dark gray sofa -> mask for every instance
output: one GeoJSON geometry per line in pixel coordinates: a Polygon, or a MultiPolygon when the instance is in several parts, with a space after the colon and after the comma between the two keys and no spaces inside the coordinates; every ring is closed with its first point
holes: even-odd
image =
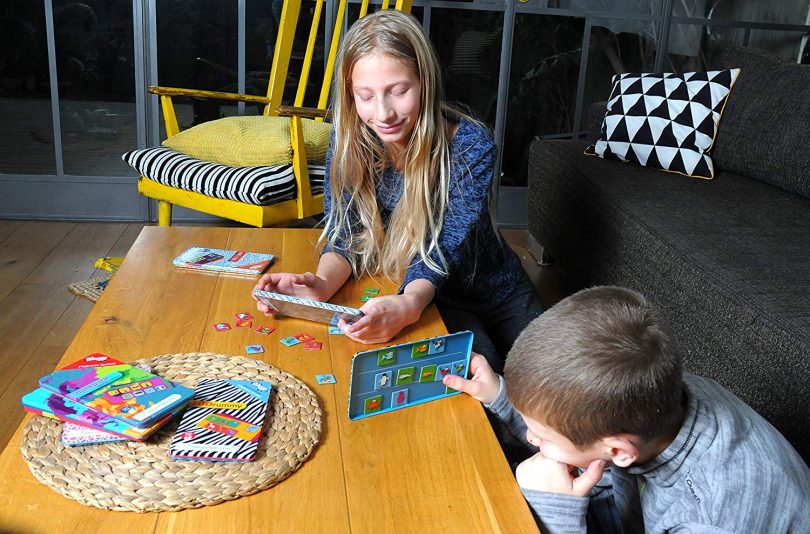
{"type": "MultiPolygon", "coordinates": [[[[762,414],[788,438],[807,461],[810,456],[810,168],[810,67],[791,63],[754,49],[732,49],[721,54],[713,68],[741,67],[742,71],[724,110],[712,155],[717,173],[714,180],[706,181],[582,154],[588,142],[534,140],[529,163],[529,231],[553,258],[570,291],[596,284],[613,284],[637,289],[657,304],[671,320],[684,354],[686,370],[716,379],[762,414]]],[[[604,110],[591,113],[600,120],[604,110]]]]}

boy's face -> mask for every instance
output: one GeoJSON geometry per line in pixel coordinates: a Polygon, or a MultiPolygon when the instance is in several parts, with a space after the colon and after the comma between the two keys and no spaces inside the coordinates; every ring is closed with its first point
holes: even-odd
{"type": "Polygon", "coordinates": [[[610,449],[598,441],[583,449],[577,447],[567,438],[561,434],[526,415],[521,414],[528,427],[527,434],[527,440],[532,444],[540,448],[542,455],[548,458],[567,465],[585,468],[594,460],[598,459],[611,460],[610,449]]]}
{"type": "Polygon", "coordinates": [[[351,88],[357,112],[361,120],[367,125],[372,128],[384,143],[402,149],[406,148],[421,110],[421,84],[416,73],[401,62],[383,54],[372,53],[359,59],[353,66],[351,77],[351,88]]]}

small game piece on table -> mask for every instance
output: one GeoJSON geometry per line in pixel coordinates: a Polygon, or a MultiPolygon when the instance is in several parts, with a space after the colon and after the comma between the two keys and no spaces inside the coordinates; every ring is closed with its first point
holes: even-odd
{"type": "Polygon", "coordinates": [[[328,333],[332,335],[344,335],[344,333],[339,327],[335,326],[332,326],[328,327],[328,333]]]}
{"type": "Polygon", "coordinates": [[[252,328],[252,320],[248,319],[243,319],[235,321],[235,326],[238,328],[252,328]]]}
{"type": "Polygon", "coordinates": [[[365,291],[366,294],[373,295],[377,295],[380,293],[380,289],[378,288],[366,288],[365,291]]]}
{"type": "Polygon", "coordinates": [[[288,337],[280,340],[281,343],[289,347],[292,346],[299,344],[301,341],[294,337],[288,337]]]}
{"type": "Polygon", "coordinates": [[[372,295],[362,295],[360,298],[361,301],[367,301],[375,297],[372,295]]]}
{"type": "Polygon", "coordinates": [[[315,339],[314,336],[311,335],[307,333],[301,333],[293,337],[295,337],[295,338],[302,342],[306,342],[311,341],[315,339]]]}
{"type": "Polygon", "coordinates": [[[271,327],[263,326],[255,330],[255,332],[264,335],[268,335],[274,331],[275,329],[271,327]]]}
{"type": "Polygon", "coordinates": [[[315,376],[318,383],[319,384],[332,384],[336,383],[336,380],[333,374],[320,374],[315,376]]]}
{"type": "Polygon", "coordinates": [[[235,316],[237,320],[247,320],[252,319],[255,317],[250,314],[251,313],[245,312],[239,312],[241,313],[236,313],[235,316]]]}
{"type": "Polygon", "coordinates": [[[224,323],[215,323],[211,326],[217,331],[223,331],[230,330],[231,326],[226,322],[222,322],[224,323]]]}
{"type": "Polygon", "coordinates": [[[264,347],[261,345],[247,345],[245,348],[247,354],[255,354],[264,353],[264,347]]]}
{"type": "Polygon", "coordinates": [[[304,348],[307,350],[321,350],[322,348],[322,343],[318,341],[308,341],[304,343],[304,348]]]}

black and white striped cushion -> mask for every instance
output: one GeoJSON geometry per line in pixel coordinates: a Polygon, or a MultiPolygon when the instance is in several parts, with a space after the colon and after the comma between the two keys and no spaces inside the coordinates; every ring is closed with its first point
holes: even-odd
{"type": "MultiPolygon", "coordinates": [[[[213,197],[233,200],[256,205],[269,205],[296,197],[296,185],[292,165],[243,167],[234,167],[200,160],[164,147],[157,147],[131,151],[124,154],[121,158],[142,175],[161,184],[199,193],[213,197]]],[[[312,194],[323,193],[324,166],[308,165],[312,194]]]]}

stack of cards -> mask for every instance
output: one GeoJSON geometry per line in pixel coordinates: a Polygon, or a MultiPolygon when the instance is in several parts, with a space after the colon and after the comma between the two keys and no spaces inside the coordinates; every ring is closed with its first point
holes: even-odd
{"type": "Polygon", "coordinates": [[[228,273],[240,275],[258,275],[264,272],[274,260],[276,256],[269,254],[231,250],[193,247],[185,251],[173,261],[173,265],[177,267],[197,270],[228,273]]]}
{"type": "MultiPolygon", "coordinates": [[[[25,409],[31,412],[112,434],[116,437],[134,440],[144,440],[183,408],[193,395],[192,391],[137,367],[119,361],[97,352],[40,379],[40,388],[24,396],[22,402],[25,409]]],[[[97,437],[87,436],[87,441],[78,443],[73,433],[66,444],[72,445],[101,442],[97,437]]]]}
{"type": "Polygon", "coordinates": [[[266,381],[251,381],[202,379],[198,383],[188,409],[185,413],[170,446],[169,452],[171,457],[178,460],[242,461],[251,461],[255,459],[267,411],[272,384],[266,381]]]}

